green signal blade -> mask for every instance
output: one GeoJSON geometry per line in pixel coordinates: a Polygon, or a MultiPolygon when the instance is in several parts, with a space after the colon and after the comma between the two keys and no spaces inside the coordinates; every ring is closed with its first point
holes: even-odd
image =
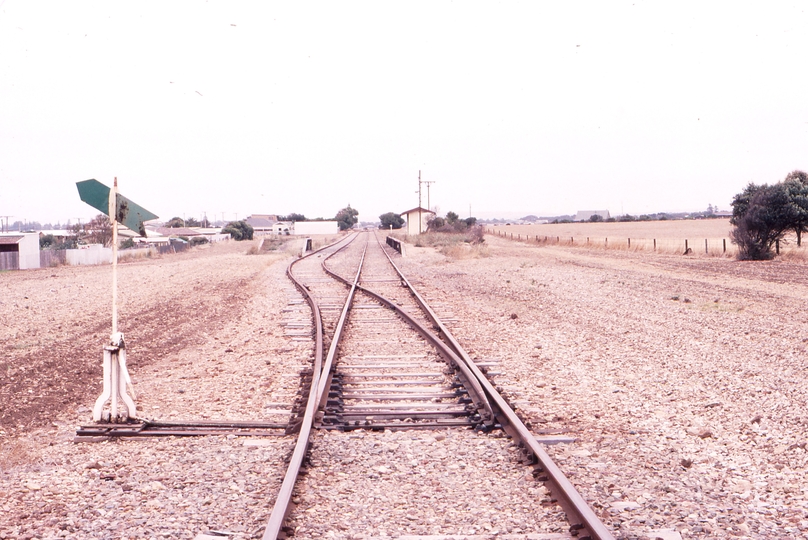
{"type": "MultiPolygon", "coordinates": [[[[116,201],[116,221],[137,232],[142,236],[146,236],[144,222],[159,217],[131,201],[117,192],[116,201]]],[[[81,200],[105,214],[109,216],[109,200],[110,188],[94,179],[76,182],[81,200]]]]}

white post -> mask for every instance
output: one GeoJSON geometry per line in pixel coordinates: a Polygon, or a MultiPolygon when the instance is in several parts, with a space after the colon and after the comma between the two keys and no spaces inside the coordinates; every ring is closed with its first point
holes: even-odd
{"type": "Polygon", "coordinates": [[[101,396],[97,399],[93,411],[93,420],[97,422],[104,420],[115,423],[136,417],[136,407],[134,401],[134,392],[131,386],[131,381],[126,365],[125,347],[123,334],[118,332],[117,293],[117,254],[118,250],[117,217],[117,176],[109,195],[108,212],[112,227],[112,332],[109,345],[104,347],[103,373],[103,388],[101,396]],[[103,408],[107,401],[111,401],[109,414],[104,414],[103,408]],[[126,410],[126,415],[119,415],[118,409],[121,402],[126,410]],[[127,394],[127,385],[129,385],[132,397],[127,394]]]}
{"type": "Polygon", "coordinates": [[[115,177],[113,187],[110,191],[108,206],[108,213],[111,221],[112,229],[112,323],[112,334],[117,334],[117,251],[118,238],[117,229],[117,193],[118,189],[117,177],[115,177]]]}

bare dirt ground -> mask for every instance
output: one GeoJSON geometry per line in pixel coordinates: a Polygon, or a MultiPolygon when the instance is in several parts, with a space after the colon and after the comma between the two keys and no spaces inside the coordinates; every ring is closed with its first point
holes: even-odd
{"type": "Polygon", "coordinates": [[[427,248],[410,248],[404,271],[421,277],[420,285],[432,298],[442,298],[461,321],[451,329],[476,358],[501,359],[505,373],[497,379],[538,430],[563,431],[577,438],[576,444],[552,446],[550,451],[600,515],[627,536],[642,536],[650,530],[673,529],[683,537],[808,538],[808,501],[806,493],[808,398],[804,380],[808,364],[808,322],[804,315],[808,292],[808,265],[777,261],[760,263],[631,252],[542,247],[486,236],[488,258],[448,259],[427,248]]]}
{"type": "MultiPolygon", "coordinates": [[[[111,333],[111,267],[64,267],[0,274],[0,344],[0,494],[0,538],[191,538],[208,530],[228,530],[238,538],[248,537],[264,522],[282,476],[290,442],[285,436],[259,440],[251,445],[232,438],[138,440],[75,444],[71,441],[78,425],[91,423],[91,407],[100,393],[102,348],[111,333]]],[[[298,372],[309,364],[310,345],[290,340],[281,324],[290,299],[296,296],[283,273],[291,255],[287,251],[247,254],[258,242],[232,242],[197,248],[189,252],[119,265],[120,330],[126,335],[128,364],[137,393],[138,417],[165,419],[258,419],[278,423],[286,420],[298,386],[298,372]]]]}
{"type": "MultiPolygon", "coordinates": [[[[808,265],[790,262],[742,263],[726,259],[527,245],[487,235],[487,258],[448,258],[432,248],[409,247],[402,267],[428,297],[440,299],[457,320],[450,328],[474,357],[499,359],[504,373],[496,379],[538,432],[565,432],[577,442],[548,449],[604,520],[627,538],[644,538],[652,530],[670,529],[685,538],[808,538],[808,501],[806,494],[808,395],[804,385],[808,347],[808,265]]],[[[76,425],[90,421],[90,408],[101,389],[101,348],[110,333],[110,267],[60,268],[0,273],[0,538],[190,538],[206,530],[229,530],[239,539],[254,536],[270,511],[293,439],[279,436],[254,446],[233,438],[133,441],[77,445],[71,442],[76,425]]],[[[143,416],[163,418],[274,418],[294,400],[298,371],[309,363],[310,344],[291,339],[281,326],[294,295],[283,274],[290,254],[248,255],[245,243],[229,243],[179,255],[121,265],[121,330],[126,333],[129,362],[143,416]]]]}

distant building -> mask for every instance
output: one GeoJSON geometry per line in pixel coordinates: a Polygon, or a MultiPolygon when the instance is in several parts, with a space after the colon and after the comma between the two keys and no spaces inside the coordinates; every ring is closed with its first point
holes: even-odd
{"type": "Polygon", "coordinates": [[[28,233],[0,234],[0,269],[4,270],[29,269],[40,268],[40,260],[39,233],[28,233]]]}
{"type": "Polygon", "coordinates": [[[292,234],[297,235],[302,235],[306,236],[313,235],[333,235],[339,232],[338,221],[298,221],[292,223],[292,234]]]}
{"type": "MultiPolygon", "coordinates": [[[[276,215],[271,215],[255,214],[243,219],[246,223],[253,227],[254,232],[259,235],[264,234],[283,234],[283,227],[278,220],[276,215]]],[[[286,227],[286,232],[288,235],[288,224],[286,227]]]]}
{"type": "Polygon", "coordinates": [[[604,221],[610,219],[610,214],[608,210],[603,210],[599,211],[578,211],[574,220],[575,222],[582,221],[589,221],[593,215],[600,215],[604,221]]]}
{"type": "Polygon", "coordinates": [[[417,207],[400,214],[400,216],[405,218],[407,222],[405,228],[407,235],[416,235],[427,231],[427,224],[430,219],[436,215],[435,212],[419,207],[417,207]]]}

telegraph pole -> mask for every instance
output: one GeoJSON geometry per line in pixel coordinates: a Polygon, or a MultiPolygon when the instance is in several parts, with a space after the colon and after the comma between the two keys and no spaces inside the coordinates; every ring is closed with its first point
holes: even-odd
{"type": "Polygon", "coordinates": [[[427,188],[427,199],[428,201],[427,206],[427,210],[431,210],[430,197],[430,185],[436,182],[434,181],[424,181],[421,183],[426,184],[427,188]]]}
{"type": "Polygon", "coordinates": [[[426,184],[427,188],[427,210],[431,210],[430,191],[430,185],[436,182],[434,181],[423,181],[421,178],[421,172],[419,169],[418,182],[418,193],[419,197],[418,201],[419,215],[419,235],[422,231],[422,213],[420,209],[422,208],[422,184],[426,184]]]}
{"type": "Polygon", "coordinates": [[[419,219],[418,226],[418,230],[420,235],[422,232],[422,217],[421,213],[422,201],[422,192],[421,187],[422,183],[421,178],[421,172],[419,169],[418,182],[418,221],[419,219]]]}
{"type": "Polygon", "coordinates": [[[10,232],[8,228],[8,219],[11,217],[15,217],[13,216],[0,216],[0,232],[10,232]],[[2,218],[5,218],[6,222],[4,228],[2,225],[2,218]]]}

